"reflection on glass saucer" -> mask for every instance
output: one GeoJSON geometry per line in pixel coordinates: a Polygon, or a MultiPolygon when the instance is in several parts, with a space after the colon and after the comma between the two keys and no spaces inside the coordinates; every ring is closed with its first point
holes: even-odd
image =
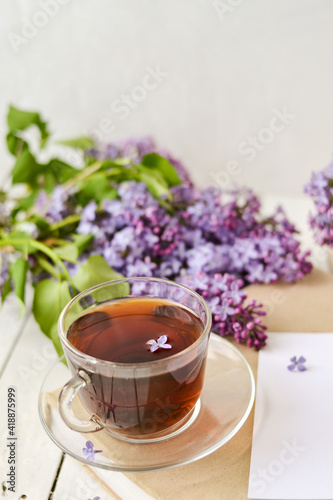
{"type": "Polygon", "coordinates": [[[109,470],[128,472],[150,471],[174,467],[186,464],[204,457],[221,447],[235,435],[245,422],[253,406],[255,390],[254,378],[251,369],[242,355],[233,345],[215,334],[211,334],[208,353],[205,381],[201,397],[201,406],[198,416],[189,428],[181,434],[158,443],[138,444],[129,443],[119,440],[103,430],[95,433],[81,434],[68,428],[60,416],[57,405],[57,399],[60,389],[69,377],[69,370],[60,360],[56,362],[47,375],[42,385],[39,400],[39,414],[44,428],[55,444],[65,452],[78,460],[91,465],[109,470]]]}

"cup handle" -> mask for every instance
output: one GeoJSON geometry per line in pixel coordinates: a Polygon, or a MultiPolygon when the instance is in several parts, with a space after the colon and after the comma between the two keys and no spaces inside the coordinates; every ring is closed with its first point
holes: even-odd
{"type": "Polygon", "coordinates": [[[58,402],[60,414],[67,426],[71,429],[82,433],[95,432],[101,430],[104,426],[99,421],[99,417],[93,414],[90,420],[82,420],[75,416],[72,407],[73,402],[75,397],[81,388],[86,387],[91,381],[87,373],[80,369],[77,374],[65,384],[60,393],[58,402]]]}

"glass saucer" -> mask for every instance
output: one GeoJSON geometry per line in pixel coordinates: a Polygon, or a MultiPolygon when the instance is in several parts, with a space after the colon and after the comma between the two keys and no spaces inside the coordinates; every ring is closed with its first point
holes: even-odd
{"type": "Polygon", "coordinates": [[[240,429],[248,417],[254,402],[255,388],[254,378],[251,369],[242,354],[229,342],[215,334],[211,334],[208,352],[205,381],[201,396],[201,405],[196,420],[183,433],[161,442],[144,444],[134,444],[119,440],[104,430],[95,433],[81,434],[68,428],[60,416],[57,406],[57,392],[70,378],[69,370],[60,359],[56,362],[47,375],[42,385],[39,398],[39,415],[44,428],[56,445],[69,455],[86,464],[109,470],[125,472],[134,472],[158,470],[184,465],[209,455],[229,441],[240,429]],[[102,450],[102,452],[92,454],[93,461],[88,461],[83,452],[87,441],[92,441],[96,450],[102,450]]]}

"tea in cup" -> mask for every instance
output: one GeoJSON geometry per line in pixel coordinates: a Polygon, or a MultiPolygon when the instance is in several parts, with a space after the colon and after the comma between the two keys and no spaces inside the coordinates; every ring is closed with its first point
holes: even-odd
{"type": "Polygon", "coordinates": [[[131,442],[154,442],[174,436],[185,430],[194,420],[200,408],[200,394],[203,386],[208,345],[211,323],[211,314],[206,303],[198,294],[184,286],[171,281],[155,278],[124,278],[96,286],[79,294],[65,308],[59,318],[58,329],[67,362],[73,377],[63,388],[59,397],[60,415],[71,429],[81,432],[90,432],[104,429],[119,438],[131,442]],[[90,416],[87,420],[80,419],[73,411],[72,404],[77,393],[83,406],[90,416]]]}

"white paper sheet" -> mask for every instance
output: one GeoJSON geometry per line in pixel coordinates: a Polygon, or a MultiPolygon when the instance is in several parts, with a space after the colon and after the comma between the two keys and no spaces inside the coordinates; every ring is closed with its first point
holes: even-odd
{"type": "Polygon", "coordinates": [[[279,500],[333,500],[333,334],[311,333],[270,333],[267,345],[259,354],[255,416],[248,497],[252,499],[279,500]],[[288,371],[287,366],[293,363],[289,360],[294,356],[307,358],[304,365],[307,369],[301,373],[296,367],[294,371],[288,371]]]}

